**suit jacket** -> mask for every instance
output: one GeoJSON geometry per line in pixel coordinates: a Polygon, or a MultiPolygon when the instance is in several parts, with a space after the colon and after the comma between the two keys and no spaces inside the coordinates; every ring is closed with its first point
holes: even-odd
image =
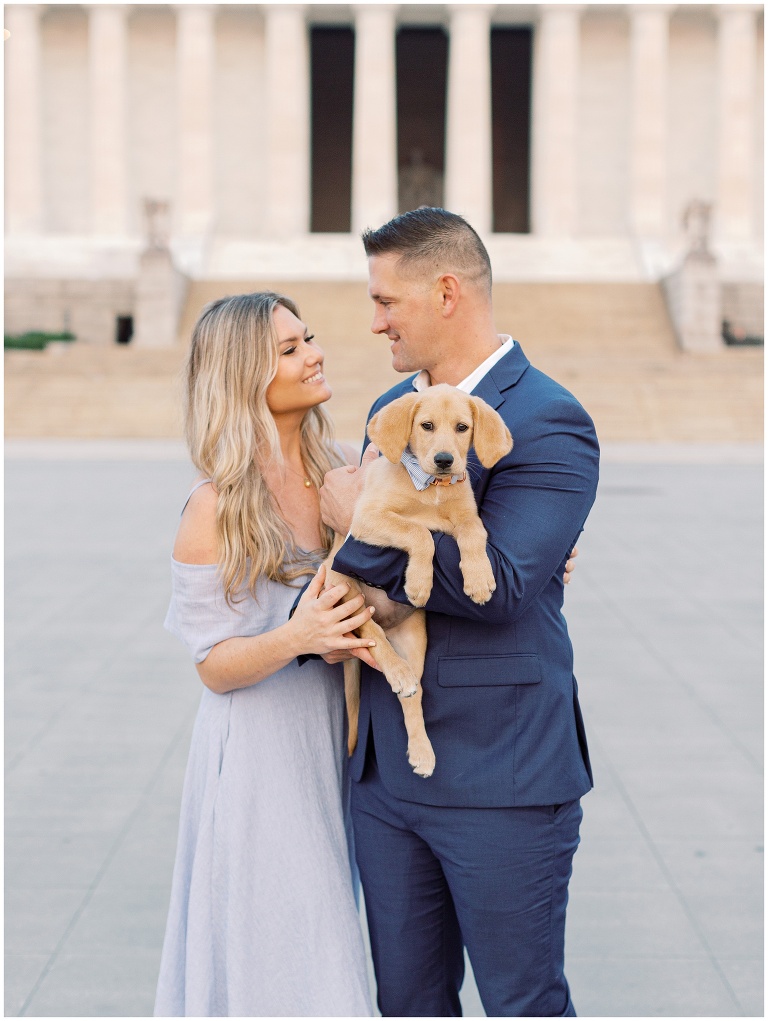
{"type": "MultiPolygon", "coordinates": [[[[592,777],[573,669],[572,647],[562,613],[564,564],[582,529],[597,492],[599,448],[592,420],[574,397],[560,385],[531,366],[518,344],[493,367],[473,391],[498,411],[513,435],[513,450],[488,471],[470,450],[468,472],[488,539],[488,552],[498,586],[488,603],[480,607],[464,595],[457,546],[452,536],[434,532],[434,585],[427,607],[428,648],[422,681],[424,718],[438,761],[432,778],[416,777],[406,759],[406,735],[400,703],[381,674],[363,665],[358,744],[350,768],[355,781],[361,778],[368,741],[373,737],[381,779],[392,795],[411,802],[450,807],[502,807],[558,804],[580,797],[592,787],[592,777]]],[[[378,548],[349,538],[335,558],[334,569],[384,589],[392,600],[408,603],[403,586],[407,557],[402,551],[378,548]]],[[[412,389],[413,376],[387,391],[374,405],[370,414],[412,389]]]]}

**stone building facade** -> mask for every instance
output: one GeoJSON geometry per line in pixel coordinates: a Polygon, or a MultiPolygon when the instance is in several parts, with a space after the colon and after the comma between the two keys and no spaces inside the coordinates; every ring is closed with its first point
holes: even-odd
{"type": "MultiPolygon", "coordinates": [[[[682,215],[693,201],[712,205],[708,244],[718,284],[745,316],[761,320],[763,189],[763,14],[759,4],[526,4],[487,5],[13,4],[5,6],[6,184],[6,330],[71,328],[85,341],[113,343],[118,319],[141,318],[142,294],[168,324],[183,306],[184,280],[352,280],[366,276],[358,231],[376,226],[421,197],[466,215],[488,243],[497,280],[648,281],[675,275],[689,248],[682,215]],[[169,237],[164,259],[150,240],[144,210],[147,199],[169,204],[169,237]]],[[[141,330],[137,320],[137,344],[171,343],[173,330],[141,330]]]]}

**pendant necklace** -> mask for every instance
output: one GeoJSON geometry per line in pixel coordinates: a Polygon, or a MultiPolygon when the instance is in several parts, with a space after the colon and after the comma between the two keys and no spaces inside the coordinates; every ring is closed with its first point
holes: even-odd
{"type": "Polygon", "coordinates": [[[300,473],[295,470],[291,466],[284,462],[289,471],[298,477],[303,478],[303,483],[306,488],[312,488],[313,484],[311,480],[307,477],[306,473],[300,473]]]}

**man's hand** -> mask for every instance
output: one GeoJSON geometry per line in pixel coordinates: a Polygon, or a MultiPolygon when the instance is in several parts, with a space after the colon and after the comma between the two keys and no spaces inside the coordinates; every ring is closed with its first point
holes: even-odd
{"type": "Polygon", "coordinates": [[[574,547],[565,566],[565,572],[563,576],[563,580],[564,584],[569,584],[571,580],[571,574],[575,568],[575,559],[578,555],[578,551],[577,547],[574,547]]]}
{"type": "Polygon", "coordinates": [[[326,473],[323,486],[319,489],[321,517],[323,521],[336,532],[344,536],[348,533],[354,511],[355,504],[361,492],[367,468],[378,457],[379,451],[373,444],[369,444],[362,459],[361,467],[345,466],[326,473]]]}

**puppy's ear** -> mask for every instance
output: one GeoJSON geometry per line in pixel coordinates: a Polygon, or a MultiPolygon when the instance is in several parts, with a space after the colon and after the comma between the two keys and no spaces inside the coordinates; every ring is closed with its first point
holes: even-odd
{"type": "Polygon", "coordinates": [[[512,449],[513,443],[511,435],[500,415],[485,402],[479,398],[469,397],[472,407],[474,426],[473,431],[473,445],[480,461],[485,468],[490,468],[512,449]]]}
{"type": "Polygon", "coordinates": [[[405,395],[393,401],[375,414],[368,423],[368,436],[386,458],[397,465],[409,441],[413,420],[419,399],[419,393],[405,395]]]}

